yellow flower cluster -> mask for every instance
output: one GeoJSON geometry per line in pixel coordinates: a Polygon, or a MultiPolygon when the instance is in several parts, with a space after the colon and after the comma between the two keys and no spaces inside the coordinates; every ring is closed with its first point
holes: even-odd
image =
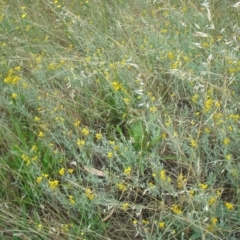
{"type": "Polygon", "coordinates": [[[233,210],[234,209],[234,205],[232,203],[226,202],[225,205],[228,210],[233,210]]]}
{"type": "Polygon", "coordinates": [[[112,86],[115,92],[116,91],[124,90],[123,86],[121,86],[123,85],[118,82],[114,81],[113,83],[112,81],[112,86]]]}
{"type": "Polygon", "coordinates": [[[126,187],[123,183],[117,183],[116,185],[120,191],[124,192],[124,190],[125,192],[127,188],[126,187]]]}
{"type": "Polygon", "coordinates": [[[112,152],[108,152],[107,156],[109,159],[113,157],[113,153],[112,152]]]}
{"type": "Polygon", "coordinates": [[[90,200],[93,200],[94,199],[94,195],[91,189],[87,188],[89,189],[86,189],[85,193],[86,197],[90,200]]]}
{"type": "Polygon", "coordinates": [[[209,112],[214,102],[213,99],[207,99],[204,103],[204,113],[205,113],[209,112]]]}
{"type": "Polygon", "coordinates": [[[212,217],[214,218],[211,218],[211,222],[210,223],[207,227],[208,231],[213,232],[216,226],[217,222],[218,221],[216,217],[212,217]]]}
{"type": "Polygon", "coordinates": [[[201,183],[199,184],[200,188],[204,190],[208,188],[208,185],[203,183],[201,183]]]}
{"type": "Polygon", "coordinates": [[[216,202],[216,198],[215,197],[211,197],[208,202],[210,206],[214,204],[216,202]]]}
{"type": "Polygon", "coordinates": [[[75,204],[75,201],[73,196],[71,194],[69,197],[69,201],[72,205],[75,204]]]}
{"type": "Polygon", "coordinates": [[[80,139],[77,140],[77,145],[80,147],[85,145],[85,141],[80,139]]]}
{"type": "Polygon", "coordinates": [[[165,180],[169,182],[171,182],[171,178],[167,176],[166,175],[166,171],[165,170],[161,170],[159,173],[159,176],[161,180],[165,180]]]}
{"type": "Polygon", "coordinates": [[[26,154],[22,154],[22,156],[21,157],[24,162],[26,162],[26,165],[29,165],[32,161],[36,161],[37,160],[37,156],[36,155],[32,157],[27,156],[26,154]]]}
{"type": "Polygon", "coordinates": [[[41,176],[37,177],[36,181],[39,185],[43,179],[44,178],[48,178],[49,175],[47,174],[42,174],[41,176]]]}
{"type": "Polygon", "coordinates": [[[98,141],[102,139],[102,134],[100,133],[96,133],[96,136],[95,134],[97,141],[98,139],[98,141]]]}
{"type": "Polygon", "coordinates": [[[158,223],[158,227],[161,229],[163,229],[165,226],[165,222],[162,221],[158,223]]]}
{"type": "Polygon", "coordinates": [[[55,190],[57,189],[59,182],[58,180],[49,180],[48,183],[50,189],[55,190]]]}
{"type": "Polygon", "coordinates": [[[66,169],[62,168],[59,170],[59,173],[62,177],[65,173],[65,170],[66,169]]]}
{"type": "Polygon", "coordinates": [[[184,187],[187,180],[187,179],[183,177],[182,173],[178,176],[177,181],[177,186],[180,190],[181,189],[184,187]]]}
{"type": "Polygon", "coordinates": [[[181,214],[182,212],[182,210],[175,204],[174,203],[170,209],[176,214],[181,214]]]}
{"type": "Polygon", "coordinates": [[[7,76],[4,80],[5,83],[10,83],[8,84],[16,85],[19,81],[20,80],[19,73],[21,69],[19,65],[18,67],[16,67],[12,69],[10,69],[7,76]]]}
{"type": "Polygon", "coordinates": [[[129,205],[129,203],[125,203],[122,205],[122,209],[125,211],[128,209],[129,205]]]}
{"type": "Polygon", "coordinates": [[[90,132],[89,131],[86,127],[84,127],[81,132],[86,136],[88,136],[90,132]]]}
{"type": "Polygon", "coordinates": [[[124,174],[126,175],[130,175],[132,170],[131,167],[128,167],[124,169],[124,174]]]}

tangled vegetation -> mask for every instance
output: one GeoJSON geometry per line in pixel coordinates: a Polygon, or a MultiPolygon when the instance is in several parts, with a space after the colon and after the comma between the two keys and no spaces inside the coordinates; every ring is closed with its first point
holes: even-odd
{"type": "Polygon", "coordinates": [[[1,49],[0,70],[0,182],[0,238],[4,240],[33,239],[114,239],[180,239],[203,239],[240,239],[240,137],[240,53],[240,3],[232,0],[191,1],[185,0],[130,0],[1,0],[0,5],[0,43],[1,49]]]}

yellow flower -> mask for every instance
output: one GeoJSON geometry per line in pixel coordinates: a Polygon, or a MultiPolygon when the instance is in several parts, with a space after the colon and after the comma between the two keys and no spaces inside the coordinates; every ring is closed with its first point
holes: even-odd
{"type": "Polygon", "coordinates": [[[24,162],[26,162],[26,165],[29,165],[31,162],[30,158],[26,155],[25,154],[21,154],[23,155],[21,156],[24,162]]]}
{"type": "Polygon", "coordinates": [[[174,203],[170,209],[176,214],[181,214],[182,212],[182,210],[175,204],[174,203]]]}
{"type": "Polygon", "coordinates": [[[83,140],[78,139],[77,141],[77,145],[80,146],[80,147],[85,145],[85,141],[83,140]]]}
{"type": "Polygon", "coordinates": [[[151,107],[150,108],[150,112],[156,112],[157,110],[158,109],[154,106],[153,106],[151,107]]]}
{"type": "Polygon", "coordinates": [[[76,121],[74,124],[75,127],[79,127],[80,123],[80,121],[76,121]]]}
{"type": "Polygon", "coordinates": [[[11,97],[12,99],[16,99],[17,98],[17,94],[16,93],[12,93],[11,97]]]}
{"type": "Polygon", "coordinates": [[[195,191],[194,190],[190,190],[189,193],[190,197],[192,198],[194,195],[195,191]]]}
{"type": "Polygon", "coordinates": [[[167,138],[167,134],[165,133],[164,133],[160,136],[164,139],[166,139],[167,138]]]}
{"type": "Polygon", "coordinates": [[[165,222],[159,222],[158,225],[159,228],[162,229],[165,227],[165,222]]]}
{"type": "Polygon", "coordinates": [[[68,169],[68,171],[70,174],[73,173],[74,170],[72,169],[68,169]]]}
{"type": "Polygon", "coordinates": [[[117,183],[116,185],[121,192],[122,190],[122,192],[126,191],[126,186],[122,183],[117,183]]]}
{"type": "Polygon", "coordinates": [[[130,99],[128,98],[123,98],[124,103],[127,105],[130,103],[130,99]]]}
{"type": "Polygon", "coordinates": [[[81,132],[86,136],[90,135],[89,134],[89,130],[85,127],[86,128],[83,128],[81,132]]]}
{"type": "Polygon", "coordinates": [[[175,59],[174,58],[174,54],[172,52],[168,52],[167,56],[169,60],[175,59]]]}
{"type": "Polygon", "coordinates": [[[182,189],[184,186],[187,180],[187,179],[183,177],[182,173],[178,176],[177,181],[177,187],[180,189],[182,189]]]}
{"type": "Polygon", "coordinates": [[[134,220],[132,221],[133,225],[137,225],[137,220],[134,220]]]}
{"type": "Polygon", "coordinates": [[[62,167],[59,171],[59,173],[62,177],[64,175],[65,171],[64,167],[63,169],[62,167]]]}
{"type": "Polygon", "coordinates": [[[215,197],[211,197],[208,202],[210,206],[213,205],[216,201],[215,197]]]}
{"type": "Polygon", "coordinates": [[[38,149],[36,145],[33,145],[31,149],[31,152],[36,152],[38,149]]]}
{"type": "Polygon", "coordinates": [[[161,170],[160,173],[160,179],[165,180],[166,180],[165,170],[161,170]]]}
{"type": "Polygon", "coordinates": [[[211,223],[214,225],[216,225],[217,221],[218,221],[216,217],[214,217],[211,219],[211,223]]]}
{"type": "Polygon", "coordinates": [[[93,195],[92,190],[88,188],[89,189],[86,189],[85,193],[86,197],[90,200],[93,200],[94,196],[94,193],[93,195]]]}
{"type": "Polygon", "coordinates": [[[144,219],[143,218],[142,223],[146,225],[149,224],[149,221],[144,219]]]}
{"type": "Polygon", "coordinates": [[[44,137],[44,133],[41,131],[39,131],[38,136],[40,138],[44,137]]]}
{"type": "Polygon", "coordinates": [[[208,185],[203,183],[202,183],[198,185],[200,186],[200,188],[204,190],[207,189],[208,185]]]}
{"type": "Polygon", "coordinates": [[[38,224],[37,228],[38,226],[38,230],[42,230],[43,226],[42,224],[38,224]]]}
{"type": "Polygon", "coordinates": [[[70,195],[69,198],[69,200],[71,204],[75,204],[75,203],[74,199],[72,195],[70,195]]]}
{"type": "Polygon", "coordinates": [[[129,205],[129,203],[125,203],[122,205],[122,209],[125,211],[128,209],[129,205]]]}
{"type": "Polygon", "coordinates": [[[212,99],[209,99],[205,101],[204,104],[204,111],[205,113],[209,112],[209,111],[211,108],[213,104],[214,103],[212,99]]]}
{"type": "Polygon", "coordinates": [[[230,139],[229,138],[225,138],[223,141],[224,145],[228,145],[230,141],[230,139]]]}
{"type": "Polygon", "coordinates": [[[231,154],[228,154],[225,156],[226,160],[231,160],[231,154]]]}
{"type": "Polygon", "coordinates": [[[102,134],[100,133],[98,133],[94,136],[96,136],[96,138],[98,141],[102,139],[102,134]]]}
{"type": "Polygon", "coordinates": [[[196,103],[198,98],[198,94],[194,94],[191,100],[192,100],[193,103],[196,103]]]}
{"type": "Polygon", "coordinates": [[[128,167],[124,169],[124,174],[126,175],[130,175],[132,170],[131,167],[128,167]]]}
{"type": "Polygon", "coordinates": [[[192,138],[191,142],[191,146],[195,148],[196,146],[197,148],[197,145],[196,140],[193,140],[192,138]]]}
{"type": "Polygon", "coordinates": [[[226,202],[225,201],[225,205],[228,210],[233,210],[234,209],[234,205],[232,203],[226,202]]]}
{"type": "Polygon", "coordinates": [[[41,175],[39,178],[38,176],[36,181],[38,184],[41,183],[42,179],[43,179],[41,175]]]}
{"type": "Polygon", "coordinates": [[[107,156],[109,159],[113,157],[113,153],[112,152],[108,152],[107,156]]]}
{"type": "Polygon", "coordinates": [[[112,86],[115,91],[117,91],[121,90],[122,86],[121,84],[115,81],[113,83],[112,81],[112,86]]]}
{"type": "Polygon", "coordinates": [[[55,190],[57,187],[59,183],[59,181],[57,180],[49,180],[48,182],[50,189],[55,190]]]}
{"type": "Polygon", "coordinates": [[[207,133],[210,133],[212,131],[208,128],[206,128],[203,130],[207,133]]]}

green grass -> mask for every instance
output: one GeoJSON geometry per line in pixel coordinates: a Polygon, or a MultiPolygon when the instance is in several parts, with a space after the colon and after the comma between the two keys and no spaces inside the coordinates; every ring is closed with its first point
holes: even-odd
{"type": "Polygon", "coordinates": [[[186,1],[105,0],[101,1],[61,0],[6,0],[0,2],[0,92],[0,238],[5,240],[12,239],[115,239],[192,239],[239,239],[240,233],[240,158],[239,141],[240,127],[240,56],[239,52],[240,36],[240,9],[236,1],[212,0],[203,4],[198,0],[186,1]]]}

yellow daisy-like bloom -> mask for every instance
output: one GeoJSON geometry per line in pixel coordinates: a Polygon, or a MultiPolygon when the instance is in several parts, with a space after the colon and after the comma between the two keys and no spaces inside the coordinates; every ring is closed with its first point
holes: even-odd
{"type": "Polygon", "coordinates": [[[216,219],[218,218],[214,217],[211,219],[211,223],[214,225],[216,225],[218,220],[216,219]]]}
{"type": "Polygon", "coordinates": [[[156,112],[157,110],[158,109],[154,106],[153,106],[151,107],[150,108],[150,112],[156,112]]]}
{"type": "Polygon", "coordinates": [[[230,139],[229,138],[225,138],[223,141],[224,145],[228,145],[230,141],[230,139]]]}
{"type": "Polygon", "coordinates": [[[122,209],[125,211],[128,209],[129,205],[129,203],[125,203],[122,205],[122,209]]]}
{"type": "Polygon", "coordinates": [[[165,170],[161,170],[160,173],[160,179],[165,180],[166,180],[165,170]]]}
{"type": "Polygon", "coordinates": [[[162,229],[165,227],[165,222],[159,222],[158,225],[159,228],[162,229]]]}
{"type": "Polygon", "coordinates": [[[74,124],[75,127],[79,127],[80,123],[80,121],[76,121],[74,124]]]}
{"type": "Polygon", "coordinates": [[[192,139],[191,142],[191,146],[195,148],[196,146],[197,148],[197,144],[196,140],[192,139]]]}
{"type": "Polygon", "coordinates": [[[120,191],[124,192],[124,190],[125,192],[127,188],[126,187],[123,183],[117,183],[116,185],[120,191]]]}
{"type": "Polygon", "coordinates": [[[62,167],[59,171],[59,173],[62,177],[64,175],[65,171],[64,167],[63,169],[62,167]]]}
{"type": "Polygon", "coordinates": [[[214,204],[216,202],[216,198],[215,197],[211,197],[208,202],[210,206],[214,204]]]}
{"type": "Polygon", "coordinates": [[[71,194],[69,197],[69,201],[71,204],[75,204],[74,198],[71,194]]]}
{"type": "Polygon", "coordinates": [[[89,131],[86,127],[84,128],[83,128],[81,132],[86,136],[88,136],[90,132],[89,131]]]}
{"type": "Polygon", "coordinates": [[[200,188],[204,190],[207,189],[208,185],[203,183],[202,183],[198,185],[200,186],[200,188]]]}
{"type": "Polygon", "coordinates": [[[91,189],[87,188],[89,189],[86,189],[85,193],[86,197],[90,200],[93,200],[94,199],[94,195],[91,189]]]}
{"type": "Polygon", "coordinates": [[[124,169],[124,174],[126,175],[130,175],[132,170],[131,167],[128,167],[124,169]]]}
{"type": "Polygon", "coordinates": [[[102,134],[100,133],[98,133],[94,136],[96,136],[96,138],[98,141],[102,139],[102,134]]]}
{"type": "Polygon", "coordinates": [[[43,178],[41,175],[39,178],[38,176],[36,181],[38,184],[41,183],[41,182],[43,178]]]}
{"type": "Polygon", "coordinates": [[[50,189],[54,190],[58,188],[57,187],[59,183],[59,181],[57,180],[49,180],[48,182],[50,189]]]}
{"type": "Polygon", "coordinates": [[[182,212],[182,210],[175,204],[174,203],[170,209],[176,214],[181,214],[182,212]]]}
{"type": "Polygon", "coordinates": [[[78,139],[77,141],[77,145],[80,146],[80,147],[85,145],[85,141],[83,140],[78,139]]]}
{"type": "Polygon", "coordinates": [[[108,152],[107,156],[108,158],[112,158],[113,157],[113,153],[112,152],[108,152]]]}
{"type": "Polygon", "coordinates": [[[225,205],[228,210],[233,210],[234,209],[234,205],[232,203],[226,202],[225,205]]]}
{"type": "Polygon", "coordinates": [[[12,99],[16,99],[17,98],[17,94],[16,93],[12,93],[11,97],[12,99]]]}
{"type": "Polygon", "coordinates": [[[39,131],[38,136],[40,138],[44,137],[44,133],[41,131],[39,131]]]}

